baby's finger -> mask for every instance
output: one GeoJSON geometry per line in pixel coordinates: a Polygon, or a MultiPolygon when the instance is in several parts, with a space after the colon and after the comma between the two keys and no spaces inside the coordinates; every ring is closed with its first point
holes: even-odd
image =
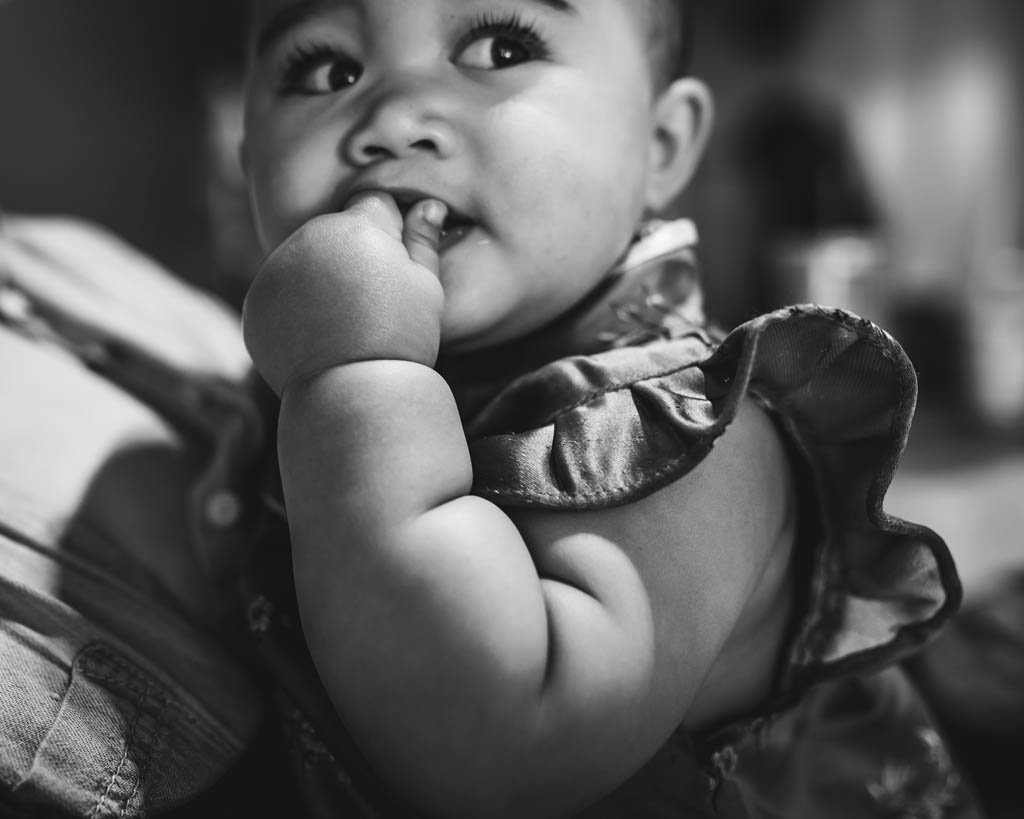
{"type": "Polygon", "coordinates": [[[345,213],[362,216],[370,223],[388,231],[398,239],[402,230],[402,219],[400,210],[390,194],[380,191],[371,190],[357,194],[347,201],[343,209],[345,213]]]}
{"type": "Polygon", "coordinates": [[[447,207],[437,199],[426,199],[415,204],[406,215],[402,238],[411,259],[432,272],[435,276],[439,274],[439,264],[438,251],[442,226],[447,213],[447,207]]]}

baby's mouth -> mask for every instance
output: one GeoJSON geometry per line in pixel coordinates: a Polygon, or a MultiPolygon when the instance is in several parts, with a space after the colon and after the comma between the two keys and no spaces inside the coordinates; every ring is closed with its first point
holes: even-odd
{"type": "MultiPolygon", "coordinates": [[[[444,251],[459,243],[477,226],[475,222],[467,216],[454,209],[446,204],[447,213],[440,233],[439,244],[439,250],[444,251]]],[[[413,205],[423,200],[424,196],[405,196],[401,194],[393,194],[403,220],[406,218],[413,205]]]]}
{"type": "Polygon", "coordinates": [[[439,249],[443,251],[447,250],[464,239],[475,226],[474,222],[461,214],[449,210],[441,230],[439,244],[439,249]]]}

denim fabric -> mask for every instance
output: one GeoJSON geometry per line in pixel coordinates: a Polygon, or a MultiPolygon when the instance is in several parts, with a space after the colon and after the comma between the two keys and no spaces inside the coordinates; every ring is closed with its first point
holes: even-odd
{"type": "Polygon", "coordinates": [[[75,816],[101,817],[152,814],[186,802],[212,785],[241,753],[245,739],[236,729],[220,723],[181,686],[154,669],[121,644],[90,639],[92,629],[68,611],[52,611],[52,601],[33,597],[25,590],[5,588],[0,649],[5,662],[0,672],[0,690],[3,694],[3,743],[0,758],[0,784],[17,803],[59,808],[75,816]]]}
{"type": "Polygon", "coordinates": [[[263,445],[258,412],[247,392],[237,320],[103,233],[64,220],[24,220],[11,217],[0,232],[0,371],[4,371],[0,436],[0,803],[41,815],[54,811],[81,817],[154,815],[193,801],[222,778],[250,746],[262,723],[263,700],[224,613],[236,603],[227,577],[243,558],[246,468],[263,445]]]}

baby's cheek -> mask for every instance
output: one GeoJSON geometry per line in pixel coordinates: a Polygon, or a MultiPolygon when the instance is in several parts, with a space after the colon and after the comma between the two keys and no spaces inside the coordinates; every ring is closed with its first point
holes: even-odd
{"type": "Polygon", "coordinates": [[[298,141],[279,145],[264,145],[262,155],[256,155],[250,174],[250,190],[262,237],[270,251],[313,217],[337,210],[337,204],[333,198],[340,179],[337,165],[323,159],[325,151],[305,142],[298,141]]]}
{"type": "Polygon", "coordinates": [[[547,119],[540,119],[535,130],[527,129],[529,145],[537,145],[537,150],[524,150],[523,138],[506,142],[503,151],[490,151],[485,164],[491,167],[490,203],[496,206],[494,226],[502,241],[515,245],[516,253],[532,256],[529,267],[552,272],[573,269],[611,268],[628,242],[643,213],[641,170],[642,156],[617,156],[609,146],[622,144],[618,136],[595,134],[589,139],[566,139],[566,134],[547,119]]]}

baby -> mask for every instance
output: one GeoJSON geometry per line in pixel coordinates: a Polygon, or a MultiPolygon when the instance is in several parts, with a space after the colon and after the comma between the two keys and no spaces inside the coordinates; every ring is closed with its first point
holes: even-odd
{"type": "Polygon", "coordinates": [[[890,760],[925,772],[912,786],[935,790],[926,719],[910,692],[898,717],[869,706],[868,735],[882,743],[880,723],[910,739],[888,758],[849,734],[802,757],[791,745],[799,707],[855,678],[886,702],[909,686],[893,665],[932,632],[957,604],[958,586],[942,542],[928,531],[884,516],[880,502],[905,439],[913,404],[913,372],[894,341],[864,321],[836,311],[803,307],[755,320],[719,344],[700,317],[688,223],[653,221],[687,185],[709,134],[712,104],[706,87],[683,71],[690,11],[680,0],[260,0],[255,4],[243,155],[258,229],[269,254],[245,301],[244,334],[257,368],[281,399],[278,448],[304,636],[329,698],[370,766],[412,810],[439,816],[563,816],[610,805],[673,747],[703,790],[681,796],[694,816],[718,803],[724,781],[734,782],[747,805],[785,816],[883,816],[890,808],[872,786],[890,760]],[[820,774],[855,769],[829,755],[831,749],[874,760],[829,807],[785,791],[820,774]]]}

